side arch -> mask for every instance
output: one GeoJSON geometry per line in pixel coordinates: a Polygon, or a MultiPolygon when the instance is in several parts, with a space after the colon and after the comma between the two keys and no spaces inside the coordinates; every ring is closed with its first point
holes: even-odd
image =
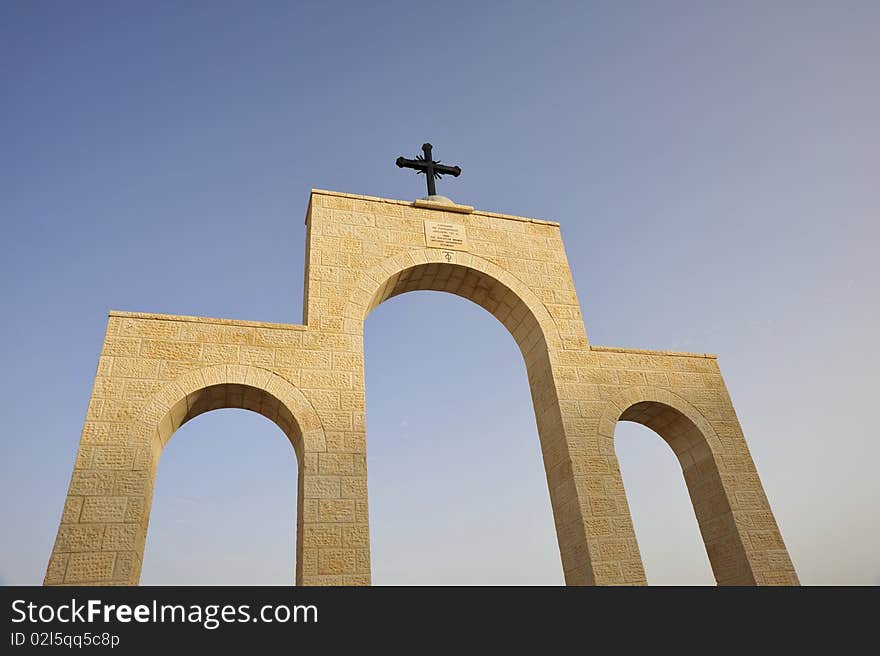
{"type": "MultiPolygon", "coordinates": [[[[731,499],[722,475],[721,444],[715,430],[698,409],[685,400],[668,390],[651,387],[630,387],[618,393],[607,403],[599,425],[600,450],[614,454],[614,431],[618,421],[632,421],[650,428],[669,444],[679,460],[694,510],[716,581],[720,585],[756,585],[747,553],[735,519],[731,499]]],[[[615,457],[614,467],[619,477],[619,471],[615,457]]]]}
{"type": "Polygon", "coordinates": [[[263,415],[278,425],[290,441],[297,456],[298,471],[296,553],[296,585],[303,585],[305,492],[310,486],[311,468],[305,465],[307,456],[325,450],[324,431],[318,414],[303,393],[287,380],[268,370],[248,365],[216,365],[190,371],[161,388],[147,403],[143,410],[132,422],[126,436],[127,444],[139,447],[134,467],[145,474],[134,481],[130,493],[138,493],[142,499],[134,551],[130,556],[132,563],[129,585],[138,584],[145,549],[152,497],[159,460],[164,447],[179,427],[196,416],[215,409],[234,408],[250,410],[263,415]]]}
{"type": "Polygon", "coordinates": [[[715,430],[698,409],[681,397],[666,389],[646,386],[633,386],[616,393],[607,403],[599,423],[599,435],[613,440],[615,426],[618,421],[633,421],[645,425],[661,435],[680,459],[684,456],[704,458],[719,451],[721,445],[715,430]],[[697,452],[687,453],[695,448],[697,452]]]}
{"type": "Polygon", "coordinates": [[[250,410],[265,416],[279,426],[291,442],[299,461],[303,459],[305,451],[325,451],[325,439],[320,417],[302,391],[282,377],[266,369],[250,365],[215,365],[193,370],[166,384],[147,403],[131,424],[126,437],[128,444],[140,443],[151,448],[156,459],[175,431],[183,424],[202,413],[219,408],[237,408],[250,410]]]}

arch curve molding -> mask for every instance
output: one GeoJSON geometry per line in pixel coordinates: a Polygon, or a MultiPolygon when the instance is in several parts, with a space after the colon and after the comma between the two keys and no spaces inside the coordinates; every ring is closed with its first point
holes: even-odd
{"type": "Polygon", "coordinates": [[[720,443],[716,431],[702,413],[688,401],[669,390],[650,386],[633,386],[619,391],[607,402],[599,423],[599,435],[604,438],[613,439],[615,427],[618,421],[623,420],[639,421],[635,415],[627,416],[628,411],[635,406],[642,403],[654,403],[669,407],[692,423],[699,431],[713,453],[717,453],[720,447],[720,443]]]}
{"type": "Polygon", "coordinates": [[[267,369],[251,365],[213,365],[192,370],[163,386],[148,402],[129,427],[127,438],[128,443],[148,443],[160,451],[182,424],[207,411],[224,408],[238,408],[251,410],[262,414],[277,424],[289,438],[300,460],[307,451],[322,451],[325,447],[324,433],[320,417],[304,393],[286,379],[267,369]]]}
{"type": "Polygon", "coordinates": [[[456,252],[447,260],[449,252],[430,248],[412,250],[389,257],[366,271],[354,285],[344,311],[346,329],[350,332],[362,332],[362,322],[372,310],[388,298],[408,290],[397,287],[402,275],[406,272],[420,268],[424,270],[431,266],[435,274],[434,281],[438,286],[436,290],[457,294],[483,305],[483,299],[476,295],[476,289],[463,291],[458,288],[441,288],[441,284],[449,286],[449,280],[454,278],[450,275],[436,277],[437,272],[459,269],[473,271],[503,287],[532,315],[541,327],[550,348],[561,346],[558,329],[544,304],[530,288],[513,274],[485,258],[469,253],[456,252]]]}

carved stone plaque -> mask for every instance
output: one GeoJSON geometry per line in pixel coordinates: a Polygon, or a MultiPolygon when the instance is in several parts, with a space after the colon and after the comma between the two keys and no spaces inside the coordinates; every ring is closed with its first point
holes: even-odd
{"type": "Polygon", "coordinates": [[[469,250],[468,248],[466,231],[464,225],[453,223],[424,220],[426,244],[429,247],[465,251],[469,250]]]}

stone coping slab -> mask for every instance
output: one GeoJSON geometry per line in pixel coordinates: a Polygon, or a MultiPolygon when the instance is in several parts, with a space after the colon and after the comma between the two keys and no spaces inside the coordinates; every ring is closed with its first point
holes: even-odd
{"type": "Polygon", "coordinates": [[[175,321],[197,323],[229,325],[237,326],[306,331],[307,327],[303,325],[228,319],[220,318],[177,315],[110,310],[109,317],[133,318],[151,320],[175,321]]]}
{"type": "Polygon", "coordinates": [[[310,191],[313,194],[338,197],[351,199],[413,207],[433,209],[472,214],[481,216],[560,227],[560,223],[552,221],[473,209],[471,206],[461,205],[447,205],[420,200],[412,201],[407,201],[339,192],[314,188],[310,191]]]}

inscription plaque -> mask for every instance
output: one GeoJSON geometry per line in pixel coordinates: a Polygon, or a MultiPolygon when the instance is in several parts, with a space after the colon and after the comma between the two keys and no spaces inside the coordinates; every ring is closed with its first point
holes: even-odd
{"type": "Polygon", "coordinates": [[[425,220],[424,223],[426,243],[428,247],[466,251],[468,250],[467,237],[464,225],[454,223],[440,222],[425,220]]]}

